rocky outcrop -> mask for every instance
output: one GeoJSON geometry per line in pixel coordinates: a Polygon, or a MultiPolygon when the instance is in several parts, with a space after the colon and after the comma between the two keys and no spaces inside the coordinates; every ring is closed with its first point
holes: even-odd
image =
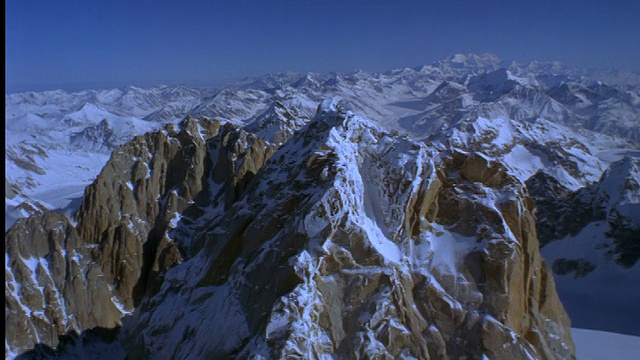
{"type": "Polygon", "coordinates": [[[178,247],[189,248],[189,243],[176,244],[165,234],[171,229],[173,220],[188,209],[195,212],[195,207],[215,199],[211,191],[221,187],[226,202],[232,202],[243,185],[271,154],[263,140],[240,131],[231,126],[205,120],[198,122],[191,117],[182,122],[179,133],[169,129],[140,137],[115,151],[111,159],[94,183],[87,188],[82,206],[78,214],[78,231],[84,240],[100,245],[105,255],[101,264],[105,274],[111,274],[116,293],[123,301],[127,309],[131,309],[154,280],[153,273],[162,272],[174,263],[170,262],[161,266],[168,258],[176,260],[180,258],[178,247]]]}
{"type": "Polygon", "coordinates": [[[111,293],[110,286],[100,266],[92,261],[99,255],[96,247],[84,242],[66,216],[54,213],[32,215],[26,219],[20,219],[9,231],[6,236],[5,281],[5,304],[6,354],[11,352],[18,353],[41,343],[53,346],[57,345],[59,336],[69,332],[80,332],[97,326],[114,327],[119,325],[122,314],[121,306],[111,293]]]}
{"type": "Polygon", "coordinates": [[[157,277],[181,261],[191,244],[186,241],[179,243],[173,241],[169,233],[180,225],[179,214],[198,212],[197,206],[207,206],[218,198],[223,207],[232,202],[248,181],[273,151],[263,140],[233,127],[204,119],[186,118],[180,125],[179,131],[170,126],[162,130],[140,136],[117,149],[94,183],[86,189],[82,205],[76,216],[75,227],[65,216],[55,213],[39,214],[16,224],[7,235],[7,286],[6,291],[7,351],[21,351],[39,343],[54,347],[58,344],[58,336],[71,332],[79,333],[95,327],[112,328],[121,324],[120,318],[133,309],[146,293],[154,294],[161,279],[157,277]]]}
{"type": "Polygon", "coordinates": [[[20,187],[14,184],[12,184],[5,176],[5,194],[6,198],[11,199],[15,198],[20,192],[20,187]]]}
{"type": "Polygon", "coordinates": [[[564,275],[574,273],[575,278],[582,277],[596,269],[596,265],[592,263],[585,259],[580,258],[575,260],[562,258],[554,260],[552,267],[553,272],[559,275],[564,275]]]}

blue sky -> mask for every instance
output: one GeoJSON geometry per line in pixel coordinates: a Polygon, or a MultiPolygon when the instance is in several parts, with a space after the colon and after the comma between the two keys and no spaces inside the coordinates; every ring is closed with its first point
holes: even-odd
{"type": "Polygon", "coordinates": [[[356,69],[371,71],[385,71],[396,67],[417,66],[446,58],[456,53],[494,53],[503,59],[523,62],[533,60],[558,61],[579,67],[609,67],[640,71],[640,3],[636,1],[571,1],[500,1],[490,0],[408,1],[345,0],[341,1],[287,0],[259,1],[133,0],[6,0],[6,90],[10,92],[60,88],[72,90],[85,87],[140,86],[181,83],[202,86],[278,71],[350,71],[356,69]]]}

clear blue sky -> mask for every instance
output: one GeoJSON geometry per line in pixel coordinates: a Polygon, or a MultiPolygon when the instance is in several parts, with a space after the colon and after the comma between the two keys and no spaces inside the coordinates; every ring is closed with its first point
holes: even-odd
{"type": "Polygon", "coordinates": [[[503,1],[489,0],[410,1],[344,0],[340,1],[290,0],[260,1],[130,0],[6,0],[6,90],[10,92],[59,88],[105,87],[129,85],[148,86],[164,83],[206,85],[279,71],[313,71],[322,72],[355,70],[384,71],[395,67],[416,66],[449,57],[455,53],[494,53],[507,61],[556,60],[579,67],[610,67],[640,71],[640,2],[615,0],[556,0],[503,1]]]}

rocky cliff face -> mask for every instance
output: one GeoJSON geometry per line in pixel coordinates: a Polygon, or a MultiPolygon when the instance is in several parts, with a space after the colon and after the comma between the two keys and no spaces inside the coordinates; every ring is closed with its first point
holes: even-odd
{"type": "Polygon", "coordinates": [[[45,215],[35,215],[19,221],[6,235],[5,269],[6,273],[5,302],[6,355],[18,353],[30,348],[39,343],[55,346],[58,342],[58,336],[71,332],[80,332],[97,326],[114,327],[119,325],[122,312],[118,299],[113,297],[106,279],[99,265],[92,261],[96,248],[87,244],[82,240],[73,226],[65,216],[53,213],[45,215]]]}
{"type": "Polygon", "coordinates": [[[260,138],[227,124],[187,118],[176,131],[171,128],[141,136],[117,149],[96,181],[87,189],[75,225],[53,213],[21,221],[7,234],[7,318],[8,324],[7,351],[22,352],[37,343],[57,345],[57,335],[98,327],[120,327],[117,344],[132,358],[318,358],[322,357],[363,358],[572,358],[573,351],[568,318],[558,299],[550,271],[540,256],[531,200],[503,166],[479,154],[438,149],[389,134],[347,110],[339,101],[324,101],[315,118],[276,149],[260,138]]]}
{"type": "Polygon", "coordinates": [[[206,203],[210,192],[220,190],[226,200],[231,202],[247,180],[273,151],[261,139],[230,126],[206,120],[199,121],[189,118],[180,124],[179,131],[170,126],[163,130],[141,136],[118,148],[93,184],[86,189],[83,204],[77,215],[77,224],[73,224],[64,216],[53,212],[20,220],[6,235],[6,277],[7,351],[12,352],[28,349],[39,343],[56,347],[59,335],[99,327],[112,328],[121,324],[121,317],[131,311],[144,294],[154,291],[154,284],[161,280],[156,277],[182,260],[181,248],[167,235],[175,225],[176,216],[191,209],[196,201],[206,203]]]}
{"type": "Polygon", "coordinates": [[[604,219],[606,215],[602,208],[592,203],[593,199],[590,191],[583,188],[576,192],[571,191],[563,186],[553,177],[542,171],[539,171],[525,182],[530,195],[537,205],[537,228],[541,246],[545,245],[549,242],[579,233],[588,223],[604,219]]]}

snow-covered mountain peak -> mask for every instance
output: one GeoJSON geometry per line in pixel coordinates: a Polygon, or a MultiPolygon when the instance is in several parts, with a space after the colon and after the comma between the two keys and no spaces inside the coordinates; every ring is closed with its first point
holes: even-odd
{"type": "Polygon", "coordinates": [[[422,72],[431,71],[441,71],[445,75],[452,78],[455,77],[459,78],[467,74],[479,74],[485,72],[495,71],[501,67],[501,61],[496,55],[490,54],[457,54],[447,59],[438,61],[428,66],[422,68],[418,71],[422,72]]]}
{"type": "Polygon", "coordinates": [[[299,78],[299,79],[292,84],[293,88],[300,88],[307,87],[316,88],[320,86],[320,81],[318,78],[318,74],[311,73],[307,73],[299,78]]]}
{"type": "Polygon", "coordinates": [[[70,144],[76,149],[81,149],[102,152],[111,152],[117,144],[116,133],[109,120],[105,118],[97,124],[88,126],[80,131],[70,135],[70,144]]]}
{"type": "Polygon", "coordinates": [[[493,65],[498,64],[502,61],[497,55],[488,53],[480,54],[473,54],[471,53],[467,54],[463,54],[459,53],[455,54],[449,58],[449,62],[453,63],[457,63],[469,65],[481,66],[485,66],[489,64],[493,65]]]}
{"type": "Polygon", "coordinates": [[[462,54],[454,54],[450,59],[451,62],[458,63],[462,63],[466,62],[468,57],[466,55],[462,54]]]}
{"type": "Polygon", "coordinates": [[[562,73],[566,73],[570,68],[557,61],[547,62],[540,61],[534,60],[525,65],[524,64],[524,68],[530,71],[538,73],[547,73],[553,75],[557,75],[562,73]]]}

